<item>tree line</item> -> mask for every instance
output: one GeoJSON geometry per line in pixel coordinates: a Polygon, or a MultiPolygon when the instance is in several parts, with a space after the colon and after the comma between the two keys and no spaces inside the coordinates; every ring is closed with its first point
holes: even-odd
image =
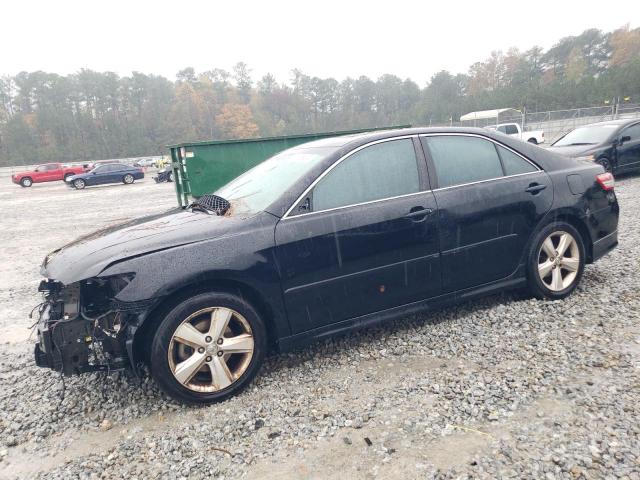
{"type": "Polygon", "coordinates": [[[631,29],[628,25],[611,32],[589,29],[578,35],[563,38],[545,52],[540,46],[522,52],[515,48],[493,52],[488,59],[472,64],[467,73],[437,72],[423,88],[413,81],[388,73],[375,80],[363,76],[341,80],[311,76],[293,69],[289,83],[280,83],[269,73],[254,82],[249,66],[240,62],[230,71],[218,69],[202,72],[187,67],[177,73],[175,82],[161,76],[133,72],[131,76],[120,77],[114,73],[85,70],[66,76],[38,71],[0,77],[0,165],[13,165],[53,161],[68,161],[137,156],[166,153],[165,145],[182,141],[255,137],[404,124],[425,125],[454,121],[469,111],[506,107],[539,111],[597,105],[616,97],[640,103],[640,28],[631,29]]]}

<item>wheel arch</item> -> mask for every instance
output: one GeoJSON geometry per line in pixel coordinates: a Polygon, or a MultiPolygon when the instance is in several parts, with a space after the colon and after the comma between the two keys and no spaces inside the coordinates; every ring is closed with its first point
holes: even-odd
{"type": "MultiPolygon", "coordinates": [[[[587,264],[592,263],[593,259],[593,241],[588,227],[584,220],[578,216],[575,212],[564,210],[557,212],[552,212],[539,223],[535,231],[536,233],[549,224],[555,222],[565,222],[573,226],[578,231],[584,243],[587,264]]],[[[535,233],[531,237],[530,243],[532,241],[535,233]]]]}
{"type": "Polygon", "coordinates": [[[135,358],[129,358],[134,367],[142,360],[146,363],[149,357],[149,350],[153,335],[162,319],[168,314],[170,310],[183,301],[192,296],[205,292],[223,292],[237,295],[244,299],[254,307],[264,322],[267,333],[267,345],[269,349],[275,349],[278,339],[278,329],[276,315],[266,298],[253,287],[246,283],[237,280],[227,279],[213,279],[202,282],[203,280],[186,283],[167,292],[156,305],[152,306],[132,335],[132,345],[130,353],[135,358]]]}

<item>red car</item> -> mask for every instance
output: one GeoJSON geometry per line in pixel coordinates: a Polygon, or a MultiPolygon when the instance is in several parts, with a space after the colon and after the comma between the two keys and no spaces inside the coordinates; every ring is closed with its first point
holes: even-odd
{"type": "Polygon", "coordinates": [[[43,182],[67,180],[71,176],[86,172],[87,168],[80,166],[66,166],[60,163],[50,163],[37,166],[34,170],[21,172],[17,173],[12,176],[13,183],[19,184],[23,187],[29,187],[34,183],[39,183],[43,182]]]}

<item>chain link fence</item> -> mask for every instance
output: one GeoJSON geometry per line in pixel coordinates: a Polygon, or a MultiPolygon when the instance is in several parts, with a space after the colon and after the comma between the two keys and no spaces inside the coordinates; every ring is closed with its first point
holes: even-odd
{"type": "Polygon", "coordinates": [[[493,126],[499,123],[517,123],[523,126],[525,130],[543,130],[545,134],[546,145],[550,144],[571,130],[584,125],[610,120],[640,118],[640,104],[616,104],[610,105],[539,112],[526,112],[501,116],[497,119],[493,118],[467,121],[432,124],[432,126],[468,126],[484,127],[493,126]]]}

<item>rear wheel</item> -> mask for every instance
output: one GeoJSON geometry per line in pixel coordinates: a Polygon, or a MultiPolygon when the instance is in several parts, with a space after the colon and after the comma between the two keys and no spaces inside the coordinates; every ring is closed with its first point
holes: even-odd
{"type": "Polygon", "coordinates": [[[69,173],[68,173],[64,175],[64,182],[68,182],[70,177],[71,177],[75,174],[69,173]]]}
{"type": "Polygon", "coordinates": [[[76,189],[81,190],[79,189],[84,189],[86,185],[84,180],[80,179],[76,179],[73,181],[73,185],[76,189]]]}
{"type": "Polygon", "coordinates": [[[529,138],[528,141],[530,143],[537,145],[538,143],[536,139],[534,138],[529,138]]]}
{"type": "Polygon", "coordinates": [[[125,174],[127,175],[124,175],[123,180],[122,180],[124,184],[130,184],[134,183],[134,179],[133,175],[129,174],[125,174]]]}
{"type": "Polygon", "coordinates": [[[256,310],[243,299],[231,294],[220,292],[205,292],[183,301],[170,311],[160,324],[153,338],[150,356],[150,367],[154,379],[165,392],[177,400],[190,403],[213,403],[234,395],[247,386],[262,365],[266,347],[266,333],[264,325],[256,310]]]}
{"type": "Polygon", "coordinates": [[[26,187],[31,187],[33,182],[32,183],[32,179],[29,177],[25,177],[20,180],[20,185],[23,187],[28,188],[26,187]]]}
{"type": "Polygon", "coordinates": [[[536,236],[529,251],[528,272],[529,287],[533,295],[539,298],[561,299],[570,295],[577,286],[583,274],[586,257],[584,243],[580,233],[570,224],[563,222],[555,222],[543,228],[536,236]]]}

